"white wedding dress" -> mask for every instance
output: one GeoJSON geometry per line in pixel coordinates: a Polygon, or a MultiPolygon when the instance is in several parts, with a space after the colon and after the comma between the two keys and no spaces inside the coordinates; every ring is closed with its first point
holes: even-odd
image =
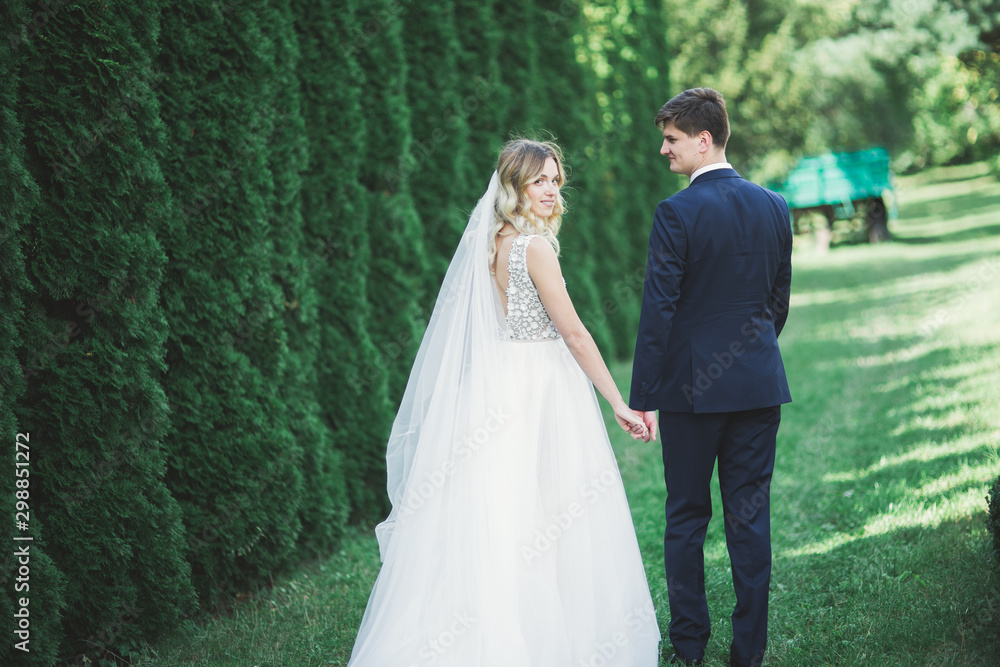
{"type": "MultiPolygon", "coordinates": [[[[543,238],[521,236],[514,240],[509,263],[508,311],[488,335],[492,379],[478,378],[471,370],[484,350],[468,349],[431,361],[434,351],[422,349],[417,361],[435,367],[434,380],[423,393],[410,386],[395,425],[397,436],[420,440],[405,456],[400,480],[394,485],[393,440],[388,454],[393,513],[378,529],[383,559],[348,666],[354,667],[656,667],[660,635],[621,478],[593,387],[547,316],[527,272],[525,254],[528,242],[545,243],[543,238]],[[419,428],[413,427],[403,409],[421,414],[419,428]],[[435,403],[440,393],[447,395],[446,403],[435,403]],[[446,391],[457,380],[457,391],[446,391]]],[[[438,305],[478,293],[474,290],[449,288],[447,279],[438,305]]]]}

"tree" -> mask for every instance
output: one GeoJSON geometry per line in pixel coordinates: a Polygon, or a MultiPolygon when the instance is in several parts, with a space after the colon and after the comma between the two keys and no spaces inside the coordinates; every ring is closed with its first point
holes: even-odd
{"type": "Polygon", "coordinates": [[[63,639],[62,622],[64,577],[49,557],[42,522],[30,510],[40,506],[35,493],[37,476],[32,476],[32,448],[44,444],[36,438],[33,443],[30,428],[21,433],[14,410],[25,389],[20,357],[27,357],[21,334],[24,327],[24,297],[30,297],[19,233],[39,199],[39,188],[24,166],[23,126],[14,110],[18,108],[19,73],[24,52],[21,48],[28,37],[28,14],[23,3],[3,1],[0,5],[0,32],[9,38],[0,42],[0,144],[6,148],[0,152],[0,202],[3,214],[0,218],[0,439],[8,453],[4,458],[2,510],[10,520],[3,534],[9,547],[0,561],[0,580],[4,593],[0,598],[0,615],[12,621],[12,632],[0,647],[0,663],[46,666],[55,662],[63,639]],[[29,582],[20,572],[21,558],[16,552],[28,551],[30,567],[29,582]],[[13,520],[22,520],[26,531],[18,531],[13,520]],[[31,624],[26,633],[19,627],[22,619],[31,624]]]}
{"type": "Polygon", "coordinates": [[[476,105],[471,111],[463,107],[458,66],[460,45],[457,34],[454,3],[450,0],[428,3],[404,0],[401,20],[407,29],[402,32],[407,65],[406,96],[413,142],[410,152],[401,154],[398,167],[400,181],[411,175],[413,202],[421,221],[429,263],[424,282],[425,294],[436,295],[466,221],[462,219],[461,211],[470,209],[474,203],[460,199],[469,191],[464,179],[468,176],[469,130],[466,118],[478,110],[478,98],[472,98],[476,105]]]}
{"type": "Polygon", "coordinates": [[[369,331],[372,306],[368,299],[368,277],[371,258],[367,211],[370,197],[360,184],[361,163],[365,158],[365,123],[361,105],[362,75],[354,54],[368,39],[358,26],[354,2],[349,0],[336,10],[329,4],[298,0],[294,6],[302,56],[297,69],[302,85],[305,134],[310,150],[302,181],[305,239],[316,288],[319,347],[315,360],[317,376],[316,395],[324,422],[332,432],[335,451],[323,450],[328,460],[317,460],[312,484],[332,486],[339,475],[344,481],[353,519],[374,517],[386,504],[384,483],[377,470],[384,467],[385,434],[393,416],[388,400],[387,377],[369,331]]]}
{"type": "MultiPolygon", "coordinates": [[[[426,246],[421,223],[410,194],[409,173],[398,169],[398,164],[409,164],[412,159],[411,113],[406,98],[407,65],[403,48],[403,6],[397,2],[385,1],[368,15],[365,26],[373,26],[374,35],[353,53],[364,75],[361,106],[367,129],[364,158],[360,165],[360,182],[367,194],[367,217],[365,222],[371,247],[371,259],[366,292],[371,305],[369,328],[379,356],[364,373],[374,382],[387,381],[390,405],[395,407],[401,398],[429,311],[424,306],[423,278],[428,270],[426,246]]],[[[356,487],[368,490],[365,498],[356,497],[354,507],[370,518],[383,516],[388,507],[385,491],[385,445],[392,423],[379,423],[375,427],[378,445],[363,449],[360,442],[352,452],[349,465],[356,487]]]]}
{"type": "MultiPolygon", "coordinates": [[[[620,258],[621,244],[610,230],[617,226],[618,216],[609,213],[611,206],[602,187],[602,179],[608,172],[610,155],[604,154],[603,122],[595,76],[585,65],[577,61],[577,50],[585,27],[581,4],[573,2],[549,0],[535,4],[528,21],[532,28],[536,52],[532,57],[537,61],[524,81],[511,81],[512,86],[531,94],[541,138],[554,137],[563,150],[567,172],[567,187],[562,191],[568,207],[559,236],[561,245],[562,267],[574,305],[598,346],[606,356],[615,356],[615,342],[604,305],[606,272],[602,269],[620,258]],[[561,35],[562,39],[547,38],[553,33],[561,35]]],[[[514,33],[512,41],[520,36],[514,33]]]]}
{"type": "Polygon", "coordinates": [[[780,180],[800,155],[860,148],[875,144],[887,145],[900,169],[927,163],[922,156],[940,142],[941,133],[931,138],[921,131],[921,109],[929,107],[924,90],[945,62],[972,47],[977,31],[960,3],[937,0],[917,3],[906,0],[854,0],[848,3],[801,3],[793,5],[764,0],[742,3],[735,0],[714,0],[694,6],[667,0],[671,23],[691,38],[673,44],[673,75],[678,90],[701,85],[715,87],[726,96],[733,133],[727,155],[749,175],[763,181],[780,180]]]}
{"type": "Polygon", "coordinates": [[[63,658],[112,652],[122,656],[175,625],[194,605],[179,508],[164,484],[164,436],[168,421],[166,399],[157,377],[163,366],[166,323],[159,299],[166,256],[155,235],[169,209],[169,194],[155,156],[164,141],[153,89],[157,81],[151,61],[160,31],[156,3],[141,1],[107,12],[99,5],[53,7],[43,28],[25,44],[21,82],[26,166],[39,187],[39,198],[20,230],[31,294],[25,297],[24,343],[28,386],[15,411],[20,430],[32,432],[32,516],[39,518],[52,539],[47,549],[58,569],[66,575],[63,658]]]}
{"type": "MultiPolygon", "coordinates": [[[[539,95],[544,93],[539,85],[540,65],[539,53],[540,45],[535,37],[549,26],[550,15],[539,4],[525,0],[511,0],[495,3],[493,21],[501,33],[498,83],[496,97],[506,108],[505,120],[506,132],[505,140],[549,129],[539,125],[539,95]]],[[[566,38],[573,33],[564,29],[561,34],[566,38]]],[[[562,18],[558,13],[553,17],[562,18]]],[[[550,41],[550,34],[545,41],[550,41]]]]}
{"type": "MultiPolygon", "coordinates": [[[[167,371],[162,377],[172,409],[167,480],[184,513],[193,581],[204,603],[217,603],[234,591],[279,572],[292,558],[301,526],[303,448],[292,429],[289,394],[301,396],[302,386],[283,390],[294,368],[282,283],[301,286],[289,267],[298,233],[293,191],[282,191],[282,202],[276,198],[275,181],[294,189],[295,147],[278,145],[299,121],[278,59],[288,25],[262,0],[232,6],[181,1],[164,8],[159,66],[163,76],[158,92],[168,137],[161,158],[175,204],[158,229],[169,258],[163,288],[163,305],[170,327],[166,345],[167,371]],[[291,240],[276,251],[274,238],[286,232],[291,240]]],[[[301,425],[300,435],[312,431],[312,425],[301,425]]]]}
{"type": "Polygon", "coordinates": [[[273,36],[275,47],[276,90],[275,101],[277,116],[283,119],[275,128],[268,164],[274,178],[274,205],[271,217],[272,271],[285,297],[281,309],[288,338],[287,366],[279,389],[288,411],[288,422],[296,442],[302,451],[303,498],[299,508],[302,525],[299,541],[314,553],[322,553],[333,547],[342,534],[349,510],[342,457],[335,447],[332,427],[324,419],[318,399],[320,389],[317,361],[325,351],[322,345],[319,269],[326,261],[321,238],[312,236],[305,225],[303,185],[309,161],[310,138],[307,133],[302,100],[301,52],[294,19],[298,14],[287,0],[282,0],[265,7],[262,23],[273,36]]]}
{"type": "Polygon", "coordinates": [[[629,3],[603,2],[588,3],[586,37],[579,49],[586,56],[596,79],[596,94],[592,107],[599,111],[595,118],[598,130],[586,147],[581,165],[593,179],[585,192],[587,213],[595,217],[593,253],[599,258],[600,308],[595,315],[596,322],[604,322],[614,337],[616,356],[630,358],[639,314],[652,216],[657,203],[677,190],[678,181],[657,151],[661,140],[652,122],[657,110],[671,95],[668,87],[664,12],[658,5],[638,1],[629,3]]]}
{"type": "Polygon", "coordinates": [[[467,172],[462,181],[465,185],[464,193],[459,198],[462,213],[471,213],[480,196],[485,192],[492,173],[495,169],[500,147],[505,139],[506,120],[509,112],[507,100],[502,93],[501,70],[501,47],[504,34],[495,18],[494,2],[484,2],[480,0],[455,0],[455,13],[456,29],[460,43],[457,57],[459,106],[454,112],[468,127],[467,141],[469,149],[463,161],[467,172]]]}
{"type": "Polygon", "coordinates": [[[954,57],[943,57],[929,70],[926,83],[914,93],[916,110],[913,148],[903,156],[915,167],[959,161],[990,159],[996,174],[1000,175],[1000,108],[996,102],[1000,85],[1000,3],[996,0],[952,2],[957,7],[969,15],[971,25],[978,33],[978,44],[954,57]]]}

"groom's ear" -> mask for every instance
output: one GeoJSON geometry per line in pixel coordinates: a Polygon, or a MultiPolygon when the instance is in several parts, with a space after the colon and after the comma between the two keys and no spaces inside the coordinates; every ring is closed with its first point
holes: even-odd
{"type": "Polygon", "coordinates": [[[701,148],[706,152],[710,150],[714,145],[714,141],[711,133],[706,130],[702,130],[699,134],[699,148],[701,148]]]}

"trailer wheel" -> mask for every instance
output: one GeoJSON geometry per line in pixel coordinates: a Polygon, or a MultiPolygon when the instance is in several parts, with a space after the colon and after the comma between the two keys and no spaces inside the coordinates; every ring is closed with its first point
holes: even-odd
{"type": "Polygon", "coordinates": [[[824,216],[826,224],[818,226],[815,231],[816,249],[823,253],[827,252],[830,247],[835,219],[835,212],[833,206],[827,205],[817,207],[820,213],[824,216]]]}
{"type": "Polygon", "coordinates": [[[881,197],[874,197],[866,200],[866,205],[865,216],[868,239],[870,243],[878,243],[890,238],[890,234],[888,228],[888,213],[884,202],[881,197]]]}

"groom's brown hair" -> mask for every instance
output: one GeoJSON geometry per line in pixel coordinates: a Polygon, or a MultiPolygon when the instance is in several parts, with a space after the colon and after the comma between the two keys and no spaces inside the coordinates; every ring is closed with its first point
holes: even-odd
{"type": "Polygon", "coordinates": [[[690,136],[695,136],[704,131],[711,133],[715,146],[725,149],[730,133],[728,117],[723,96],[716,90],[709,88],[693,88],[678,94],[661,107],[655,119],[655,125],[662,130],[666,124],[672,124],[679,130],[690,136]]]}

